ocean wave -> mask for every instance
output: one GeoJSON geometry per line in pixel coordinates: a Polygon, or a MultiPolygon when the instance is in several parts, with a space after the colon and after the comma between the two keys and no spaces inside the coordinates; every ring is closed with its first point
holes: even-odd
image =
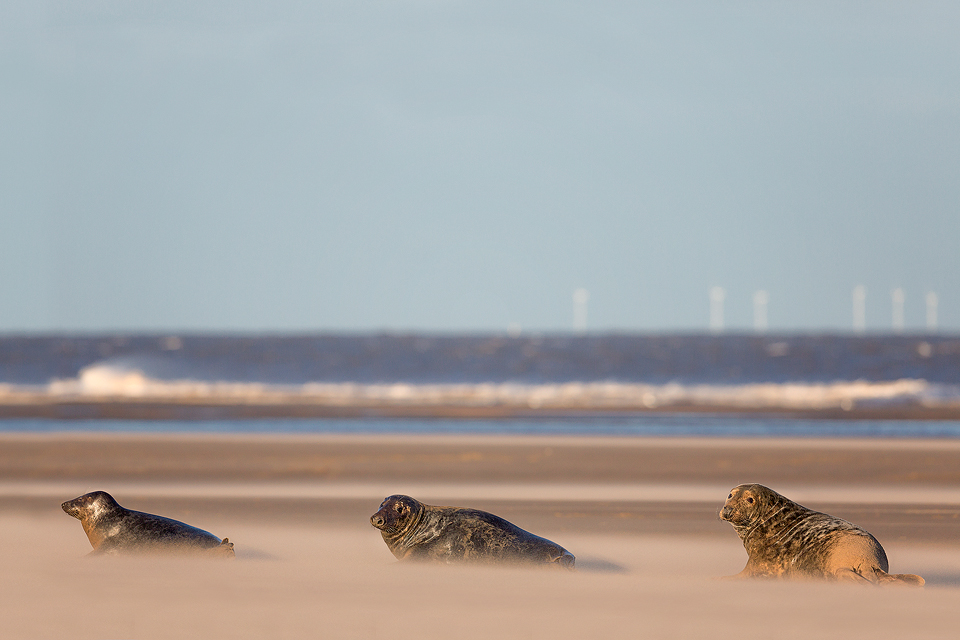
{"type": "Polygon", "coordinates": [[[876,407],[918,406],[936,408],[960,408],[960,385],[930,383],[921,379],[882,381],[857,380],[818,383],[683,384],[679,383],[653,384],[615,382],[515,383],[507,382],[428,384],[399,382],[395,383],[315,382],[288,384],[180,379],[159,379],[128,365],[98,363],[82,369],[76,378],[54,380],[46,385],[23,386],[0,385],[0,399],[30,395],[56,401],[75,399],[109,401],[153,400],[166,402],[303,403],[336,406],[487,406],[523,407],[536,410],[592,410],[617,409],[655,410],[681,406],[761,410],[813,410],[876,407]]]}

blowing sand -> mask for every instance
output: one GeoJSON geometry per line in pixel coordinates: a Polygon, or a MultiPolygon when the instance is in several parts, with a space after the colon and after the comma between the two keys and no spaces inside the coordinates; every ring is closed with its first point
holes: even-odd
{"type": "Polygon", "coordinates": [[[25,435],[0,435],[0,627],[2,638],[585,638],[628,637],[665,638],[956,637],[960,612],[960,443],[952,441],[681,439],[469,436],[373,436],[25,435]],[[925,589],[859,587],[839,584],[719,581],[741,569],[747,557],[732,527],[715,516],[730,487],[743,482],[762,482],[806,506],[849,519],[875,534],[887,550],[892,572],[918,573],[928,579],[925,589]],[[577,572],[398,565],[368,520],[386,495],[405,492],[426,502],[483,508],[564,546],[577,556],[577,572]],[[60,511],[59,503],[94,489],[108,490],[123,506],[177,518],[236,542],[237,560],[230,562],[173,558],[86,558],[90,548],[79,522],[60,511]]]}

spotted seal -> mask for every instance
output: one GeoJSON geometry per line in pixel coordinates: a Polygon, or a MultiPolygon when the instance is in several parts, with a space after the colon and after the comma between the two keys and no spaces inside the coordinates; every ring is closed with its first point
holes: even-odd
{"type": "Polygon", "coordinates": [[[103,491],[94,491],[63,503],[61,507],[68,515],[79,519],[93,548],[92,555],[150,552],[173,552],[202,553],[216,556],[235,557],[234,544],[226,538],[222,540],[206,531],[169,518],[127,509],[119,505],[111,495],[103,491]]]}
{"type": "Polygon", "coordinates": [[[505,563],[555,565],[569,569],[574,569],[575,557],[558,544],[530,533],[498,516],[484,511],[465,508],[426,505],[406,495],[394,495],[386,498],[377,512],[370,519],[372,525],[381,531],[383,539],[394,556],[401,560],[424,560],[450,564],[457,563],[505,563]]]}
{"type": "Polygon", "coordinates": [[[842,519],[808,509],[759,484],[742,484],[731,490],[719,514],[720,519],[730,522],[738,533],[748,554],[747,564],[739,574],[730,577],[814,578],[860,582],[924,585],[923,577],[911,574],[889,574],[887,557],[880,543],[867,531],[842,519]]]}

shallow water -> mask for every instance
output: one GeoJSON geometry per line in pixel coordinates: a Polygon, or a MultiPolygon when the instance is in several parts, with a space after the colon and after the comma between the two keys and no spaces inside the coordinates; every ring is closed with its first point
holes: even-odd
{"type": "Polygon", "coordinates": [[[152,420],[79,420],[11,419],[0,420],[0,432],[25,432],[40,433],[63,432],[144,433],[287,433],[300,434],[323,433],[366,434],[488,434],[731,437],[855,437],[880,438],[960,438],[960,421],[862,420],[816,420],[730,415],[715,416],[700,414],[682,415],[673,414],[633,416],[574,416],[558,418],[493,420],[443,419],[275,419],[184,421],[152,420]]]}

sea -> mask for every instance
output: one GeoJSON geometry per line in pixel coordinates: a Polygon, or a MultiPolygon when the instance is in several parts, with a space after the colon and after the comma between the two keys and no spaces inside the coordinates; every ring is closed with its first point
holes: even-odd
{"type": "Polygon", "coordinates": [[[0,335],[0,403],[13,394],[140,396],[151,393],[195,395],[219,389],[254,396],[272,391],[352,397],[400,397],[414,403],[455,389],[459,397],[522,397],[534,401],[571,395],[580,398],[641,397],[646,410],[637,412],[586,411],[492,419],[424,418],[314,418],[139,420],[0,418],[0,432],[100,432],[532,434],[644,436],[960,438],[960,420],[783,418],[782,408],[863,407],[891,408],[916,406],[960,409],[960,335],[636,334],[632,333],[515,335],[481,334],[372,333],[368,334],[230,335],[0,335]],[[656,411],[672,402],[702,402],[751,411],[697,412],[656,411]]]}

